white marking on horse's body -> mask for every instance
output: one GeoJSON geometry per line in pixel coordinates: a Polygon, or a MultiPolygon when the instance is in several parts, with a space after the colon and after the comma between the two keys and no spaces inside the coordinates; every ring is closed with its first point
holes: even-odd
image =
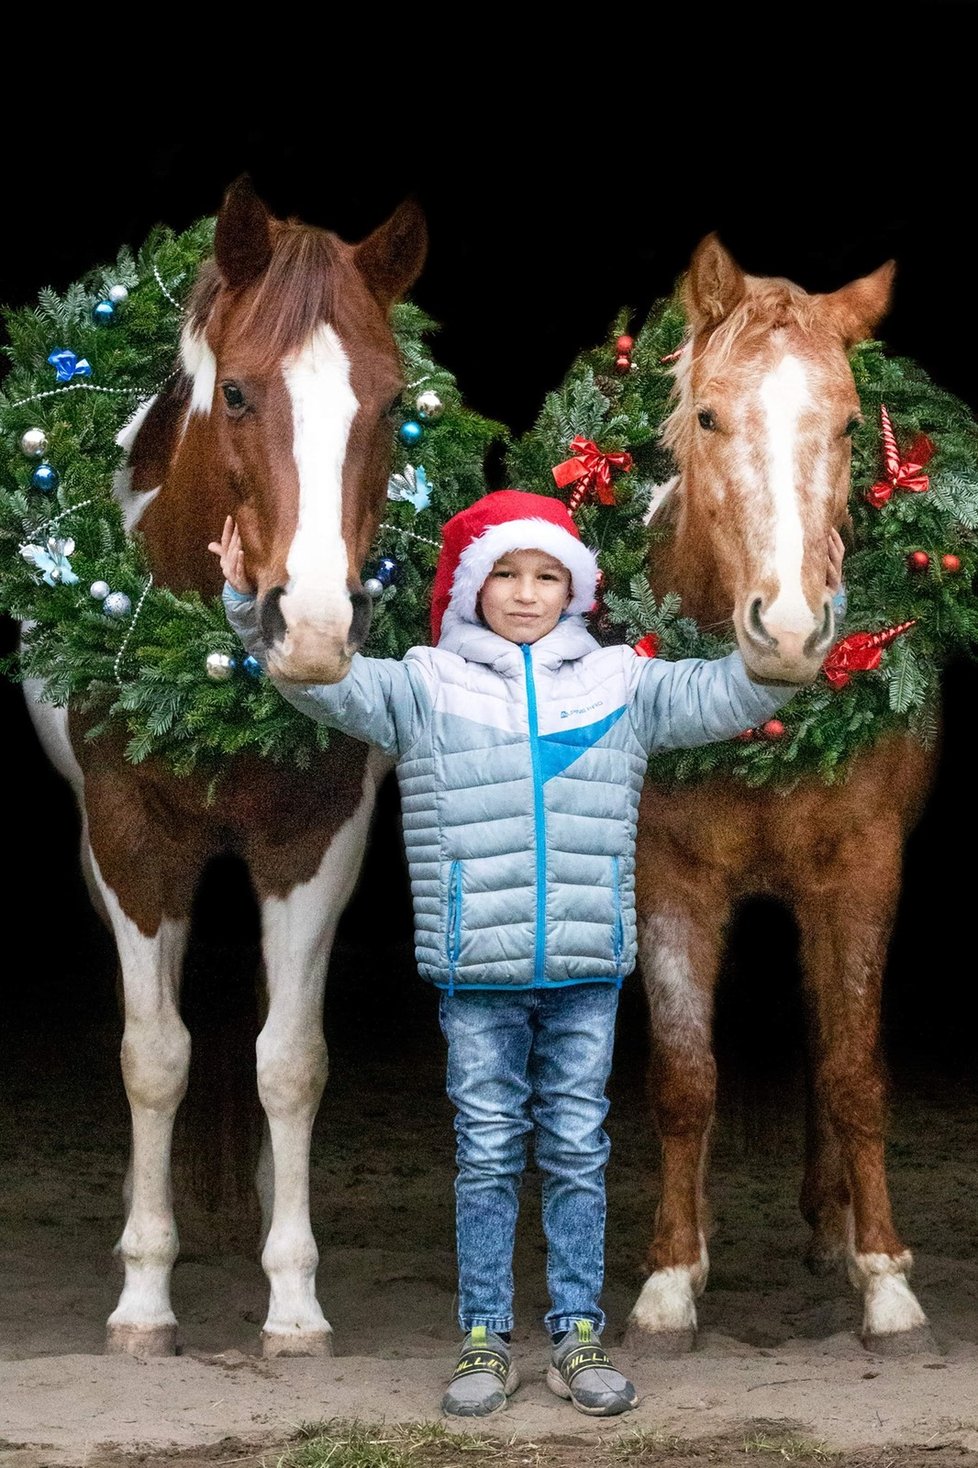
{"type": "Polygon", "coordinates": [[[648,525],[656,512],[679,481],[678,474],[661,484],[653,485],[650,492],[649,504],[643,515],[643,523],[648,525]]]}
{"type": "Polygon", "coordinates": [[[700,1235],[701,1254],[699,1264],[692,1266],[670,1266],[657,1270],[646,1279],[629,1316],[628,1324],[653,1335],[671,1332],[695,1332],[697,1325],[696,1299],[704,1292],[709,1272],[709,1264],[705,1241],[700,1235]]]}
{"type": "Polygon", "coordinates": [[[910,1331],[927,1325],[927,1318],[907,1283],[913,1262],[911,1250],[906,1250],[896,1258],[884,1253],[850,1253],[847,1259],[847,1272],[854,1287],[863,1297],[864,1311],[862,1334],[865,1340],[910,1331]]]}
{"type": "Polygon", "coordinates": [[[132,468],[128,457],[140,429],[148,413],[156,401],[156,394],[143,403],[116,436],[116,443],[125,451],[126,457],[119,469],[115,472],[112,482],[112,493],[122,510],[126,532],[131,534],[146,509],[158,495],[160,486],[137,494],[132,491],[132,468]]]}
{"type": "Polygon", "coordinates": [[[262,946],[267,977],[268,1014],[257,1040],[258,1087],[267,1125],[258,1172],[267,1232],[261,1260],[270,1284],[270,1305],[262,1336],[266,1355],[306,1353],[313,1347],[322,1348],[332,1331],[316,1298],[315,1282],[318,1254],[309,1217],[309,1151],[313,1124],[327,1077],[327,1053],[322,1028],[322,1007],[327,964],[337,922],[351,896],[367,839],[378,783],[391,764],[384,756],[372,752],[364,771],[363,798],[355,813],[333,837],[314,876],[281,899],[267,899],[262,905],[262,946]],[[269,1215],[267,1187],[273,1180],[272,1205],[269,1215]]]}
{"type": "Polygon", "coordinates": [[[181,360],[185,371],[192,383],[192,389],[188,417],[197,414],[207,416],[211,413],[216,385],[217,367],[216,359],[203,331],[188,323],[181,334],[180,347],[181,360]]]}

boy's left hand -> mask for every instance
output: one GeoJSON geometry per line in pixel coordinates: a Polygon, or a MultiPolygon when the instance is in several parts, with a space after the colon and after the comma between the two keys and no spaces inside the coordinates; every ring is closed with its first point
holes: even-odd
{"type": "Polygon", "coordinates": [[[844,542],[837,529],[833,528],[829,533],[827,550],[828,554],[828,564],[826,580],[827,589],[834,594],[842,587],[842,567],[845,550],[844,542]]]}

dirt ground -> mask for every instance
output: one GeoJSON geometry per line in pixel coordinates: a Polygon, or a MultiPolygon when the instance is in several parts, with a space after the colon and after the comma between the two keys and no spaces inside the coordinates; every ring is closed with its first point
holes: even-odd
{"type": "MultiPolygon", "coordinates": [[[[342,921],[331,963],[324,1017],[332,1071],[313,1137],[312,1218],[321,1257],[318,1292],[335,1334],[331,1359],[264,1361],[259,1350],[267,1293],[259,1261],[248,1148],[231,1144],[212,1104],[216,1095],[254,1097],[252,983],[256,930],[239,872],[219,870],[202,891],[187,971],[184,1011],[194,1039],[191,1086],[176,1135],[176,1208],[182,1248],[172,1285],[182,1344],[176,1357],[148,1362],[103,1355],[104,1324],[122,1284],[111,1250],[120,1230],[129,1118],[119,1071],[113,954],[78,881],[66,793],[48,786],[41,766],[25,770],[37,818],[22,829],[8,889],[8,927],[0,1110],[0,1468],[153,1468],[166,1461],[192,1468],[275,1465],[298,1430],[329,1420],[341,1436],[359,1422],[394,1436],[407,1424],[439,1423],[438,1402],[456,1353],[452,1130],[434,993],[417,979],[411,960],[410,913],[392,787],[385,789],[359,889],[342,921]]],[[[858,1343],[859,1301],[844,1277],[813,1278],[802,1265],[808,1234],[797,1207],[802,1155],[801,1022],[792,926],[781,912],[761,905],[742,914],[718,991],[717,1038],[720,1090],[708,1185],[713,1211],[710,1282],[700,1303],[697,1349],[678,1360],[636,1360],[619,1345],[638,1290],[657,1188],[655,1139],[644,1101],[645,1013],[637,975],[624,986],[611,1091],[605,1339],[639,1387],[640,1407],[624,1419],[595,1423],[549,1393],[544,1383],[546,1289],[536,1176],[527,1174],[517,1251],[517,1352],[524,1383],[475,1447],[462,1434],[407,1454],[411,1464],[557,1465],[740,1463],[749,1455],[937,1468],[978,1462],[978,1001],[968,935],[974,872],[948,834],[972,824],[971,715],[957,711],[943,779],[911,844],[887,977],[885,1039],[893,1099],[887,1165],[896,1223],[916,1257],[913,1285],[933,1328],[925,1348],[905,1359],[871,1355],[858,1343]]]]}

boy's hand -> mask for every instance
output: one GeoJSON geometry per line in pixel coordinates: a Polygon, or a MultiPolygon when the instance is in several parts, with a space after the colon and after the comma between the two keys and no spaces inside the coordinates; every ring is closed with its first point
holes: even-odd
{"type": "Polygon", "coordinates": [[[257,588],[245,572],[244,555],[239,532],[232,516],[228,515],[225,521],[220,542],[210,541],[207,549],[219,557],[222,571],[226,580],[234,590],[243,595],[254,595],[257,588]]]}
{"type": "Polygon", "coordinates": [[[842,567],[845,549],[841,534],[834,528],[829,531],[828,546],[828,565],[826,583],[828,590],[835,595],[842,585],[842,567]]]}

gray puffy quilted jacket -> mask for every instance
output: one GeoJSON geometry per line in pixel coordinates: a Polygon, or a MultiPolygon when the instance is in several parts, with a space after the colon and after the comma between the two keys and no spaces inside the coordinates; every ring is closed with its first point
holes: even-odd
{"type": "MultiPolygon", "coordinates": [[[[738,652],[718,660],[640,658],[629,646],[600,647],[579,617],[570,616],[532,646],[517,646],[483,627],[460,621],[446,626],[438,647],[414,647],[399,661],[356,655],[346,678],[331,686],[278,684],[281,694],[307,715],[381,748],[396,760],[415,921],[416,963],[422,976],[440,988],[526,989],[598,981],[620,983],[635,964],[634,853],[638,806],[649,753],[726,739],[771,717],[795,691],[752,684],[738,652]]],[[[262,658],[254,602],[225,588],[227,615],[249,652],[262,658]]]]}

